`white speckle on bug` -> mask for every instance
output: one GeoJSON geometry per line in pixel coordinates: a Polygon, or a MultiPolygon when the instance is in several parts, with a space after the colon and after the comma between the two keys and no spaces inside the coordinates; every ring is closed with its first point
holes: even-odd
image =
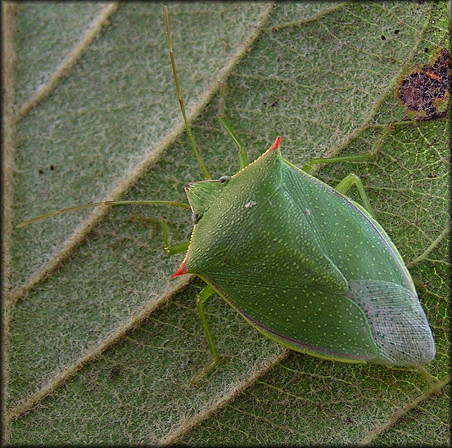
{"type": "Polygon", "coordinates": [[[255,201],[250,201],[246,203],[245,206],[246,209],[249,209],[253,207],[257,204],[255,201]]]}

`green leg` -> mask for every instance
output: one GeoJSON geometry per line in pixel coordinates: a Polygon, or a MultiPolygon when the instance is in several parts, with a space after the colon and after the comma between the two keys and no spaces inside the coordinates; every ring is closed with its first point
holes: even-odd
{"type": "Polygon", "coordinates": [[[168,256],[179,253],[187,251],[187,250],[189,246],[189,241],[172,245],[170,246],[168,243],[168,224],[165,218],[160,218],[160,222],[162,227],[163,237],[163,248],[165,252],[166,252],[168,256]]]}
{"type": "MultiPolygon", "coordinates": [[[[439,381],[438,378],[437,378],[430,373],[427,369],[422,366],[415,366],[415,369],[432,385],[433,385],[439,381]]],[[[438,389],[438,393],[439,391],[441,389],[438,389]]]]}
{"type": "Polygon", "coordinates": [[[209,346],[209,350],[212,358],[212,361],[206,366],[197,374],[193,377],[190,383],[194,386],[198,381],[198,380],[204,376],[218,363],[219,359],[219,355],[211,334],[203,308],[203,303],[216,291],[208,284],[197,296],[196,304],[206,338],[209,346]]]}
{"type": "Polygon", "coordinates": [[[364,207],[371,216],[375,218],[375,214],[370,204],[370,202],[363,185],[361,180],[358,176],[353,173],[351,173],[342,180],[335,188],[335,190],[345,195],[352,186],[356,186],[363,203],[364,207]]]}
{"type": "Polygon", "coordinates": [[[302,168],[302,171],[309,173],[311,170],[313,165],[318,164],[340,163],[343,162],[352,162],[364,160],[368,160],[374,156],[371,152],[367,154],[362,154],[350,156],[345,156],[326,158],[314,158],[305,163],[302,168]]]}
{"type": "Polygon", "coordinates": [[[246,152],[245,153],[244,145],[232,129],[227,121],[224,116],[225,102],[224,100],[226,91],[226,83],[222,83],[220,87],[219,111],[217,117],[220,123],[231,137],[238,147],[239,163],[239,168],[242,169],[249,164],[246,152]]]}
{"type": "MultiPolygon", "coordinates": [[[[441,242],[443,240],[450,234],[450,222],[449,222],[438,237],[433,241],[423,253],[410,262],[406,264],[406,267],[409,268],[423,261],[428,260],[429,260],[428,256],[441,242]]],[[[452,265],[449,263],[447,263],[447,267],[448,266],[452,265]]]]}
{"type": "MultiPolygon", "coordinates": [[[[358,176],[353,173],[351,173],[342,180],[335,188],[335,190],[345,195],[352,186],[356,186],[363,203],[364,207],[372,217],[376,217],[367,195],[364,189],[362,182],[358,176]]],[[[346,162],[352,162],[371,159],[374,155],[373,153],[364,154],[349,156],[345,156],[326,158],[315,158],[310,160],[302,166],[302,171],[309,173],[313,165],[318,164],[324,164],[346,162]]]]}
{"type": "Polygon", "coordinates": [[[163,237],[163,249],[167,255],[171,256],[172,255],[186,251],[188,249],[189,243],[188,241],[186,242],[175,244],[170,246],[168,243],[168,224],[166,219],[164,218],[146,217],[133,215],[131,218],[132,221],[149,223],[153,224],[157,224],[161,225],[162,229],[163,237]]]}

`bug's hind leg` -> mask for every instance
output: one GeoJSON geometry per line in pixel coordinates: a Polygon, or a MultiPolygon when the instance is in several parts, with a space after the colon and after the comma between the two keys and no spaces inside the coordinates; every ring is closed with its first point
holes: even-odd
{"type": "Polygon", "coordinates": [[[247,166],[249,164],[247,155],[243,144],[239,138],[232,129],[228,122],[224,116],[225,102],[225,96],[227,84],[223,82],[220,87],[219,114],[218,112],[217,117],[220,123],[238,147],[239,166],[240,170],[247,166]]]}
{"type": "Polygon", "coordinates": [[[190,382],[191,385],[196,385],[197,382],[203,377],[218,363],[219,359],[219,354],[212,337],[209,326],[206,319],[203,307],[203,303],[215,292],[214,288],[209,285],[207,285],[197,296],[196,304],[206,338],[208,343],[209,349],[212,359],[212,361],[207,365],[198,373],[194,376],[190,382]]]}
{"type": "Polygon", "coordinates": [[[137,221],[142,222],[161,225],[162,229],[163,237],[163,249],[166,254],[170,256],[179,253],[183,252],[187,250],[189,245],[189,241],[172,245],[169,245],[168,240],[168,223],[166,219],[161,217],[146,217],[133,215],[130,219],[133,221],[137,221]]]}

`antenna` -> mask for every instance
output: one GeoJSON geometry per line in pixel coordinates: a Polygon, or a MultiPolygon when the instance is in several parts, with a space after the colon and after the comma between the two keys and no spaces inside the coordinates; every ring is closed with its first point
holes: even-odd
{"type": "Polygon", "coordinates": [[[200,156],[190,129],[186,115],[183,98],[182,99],[181,91],[176,68],[175,59],[172,47],[172,43],[169,24],[168,8],[164,5],[164,12],[166,31],[168,42],[169,51],[173,75],[175,81],[176,89],[180,107],[183,117],[185,125],[188,135],[190,141],[197,160],[201,170],[203,174],[206,179],[210,180],[211,178],[200,156]]]}
{"type": "MultiPolygon", "coordinates": [[[[152,205],[156,206],[161,205],[168,205],[181,208],[190,209],[190,205],[174,201],[154,200],[138,200],[136,201],[106,201],[87,204],[66,208],[51,212],[28,220],[16,225],[16,228],[20,228],[35,222],[39,221],[61,214],[68,212],[82,210],[90,208],[94,208],[102,205],[109,206],[116,206],[133,204],[142,205],[152,205]]],[[[206,179],[210,180],[211,178],[200,157],[193,137],[189,126],[185,111],[184,103],[182,97],[176,70],[174,54],[172,48],[172,44],[169,26],[168,11],[167,7],[165,5],[164,10],[165,21],[171,62],[178,97],[180,106],[184,120],[186,129],[198,163],[206,179]]]]}
{"type": "Polygon", "coordinates": [[[108,206],[131,205],[129,204],[144,205],[168,205],[177,207],[181,208],[190,209],[189,205],[184,203],[180,203],[175,201],[153,200],[136,200],[134,201],[106,201],[100,202],[81,205],[62,209],[55,211],[42,215],[36,217],[28,220],[16,225],[16,228],[20,228],[35,222],[39,221],[61,214],[73,211],[81,210],[90,208],[94,208],[103,205],[108,206]]]}

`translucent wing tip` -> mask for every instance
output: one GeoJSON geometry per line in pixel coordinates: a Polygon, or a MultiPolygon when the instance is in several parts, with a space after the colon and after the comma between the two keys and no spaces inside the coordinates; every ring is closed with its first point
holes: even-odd
{"type": "Polygon", "coordinates": [[[376,280],[358,280],[349,282],[349,289],[347,296],[360,306],[367,318],[374,340],[379,352],[378,358],[374,362],[390,365],[413,366],[425,364],[433,360],[436,353],[435,342],[424,311],[416,295],[411,291],[395,283],[376,280]]]}

